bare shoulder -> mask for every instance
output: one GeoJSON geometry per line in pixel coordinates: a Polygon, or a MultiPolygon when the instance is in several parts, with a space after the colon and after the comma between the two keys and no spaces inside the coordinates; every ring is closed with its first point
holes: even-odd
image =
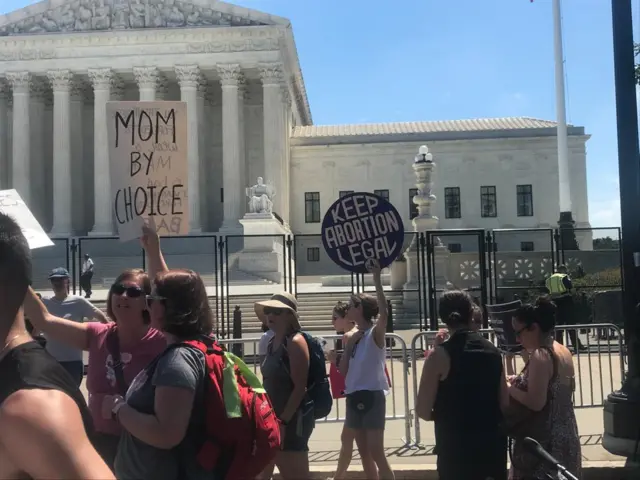
{"type": "Polygon", "coordinates": [[[291,337],[291,341],[290,344],[292,348],[295,348],[303,350],[308,350],[307,342],[306,341],[304,337],[301,333],[296,333],[291,337]]]}
{"type": "Polygon", "coordinates": [[[76,418],[84,431],[79,409],[73,399],[63,392],[57,390],[29,389],[16,392],[7,398],[0,408],[0,423],[8,429],[17,428],[29,428],[47,430],[57,424],[67,429],[74,428],[76,418]],[[47,412],[47,415],[42,415],[42,412],[47,412]]]}

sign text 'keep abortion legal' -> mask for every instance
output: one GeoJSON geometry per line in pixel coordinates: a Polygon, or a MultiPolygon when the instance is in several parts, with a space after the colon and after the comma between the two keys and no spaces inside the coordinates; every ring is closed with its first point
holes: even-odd
{"type": "Polygon", "coordinates": [[[322,236],[324,247],[328,254],[337,264],[350,271],[362,273],[366,272],[365,261],[370,258],[377,259],[383,268],[391,264],[402,251],[404,236],[404,228],[402,220],[396,209],[387,201],[381,197],[365,192],[345,195],[334,203],[327,212],[324,218],[322,226],[322,236]]]}
{"type": "Polygon", "coordinates": [[[160,235],[178,235],[188,233],[187,166],[186,106],[183,102],[110,102],[107,106],[109,125],[110,161],[114,214],[119,227],[120,237],[124,241],[138,237],[143,220],[152,217],[160,235]]]}

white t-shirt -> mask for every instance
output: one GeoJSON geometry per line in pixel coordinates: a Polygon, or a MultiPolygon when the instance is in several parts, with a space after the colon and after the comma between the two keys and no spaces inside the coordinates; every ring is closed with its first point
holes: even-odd
{"type": "Polygon", "coordinates": [[[259,341],[258,348],[258,355],[261,356],[267,355],[268,346],[269,342],[271,339],[276,334],[271,330],[269,330],[263,334],[259,341]]]}
{"type": "Polygon", "coordinates": [[[89,272],[92,268],[94,264],[94,262],[89,258],[83,263],[82,272],[83,274],[89,272]]]}

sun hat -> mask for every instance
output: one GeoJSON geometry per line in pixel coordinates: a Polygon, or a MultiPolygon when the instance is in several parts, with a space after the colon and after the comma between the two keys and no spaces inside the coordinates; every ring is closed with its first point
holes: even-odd
{"type": "Polygon", "coordinates": [[[268,300],[256,302],[254,305],[254,309],[257,316],[263,323],[266,322],[266,316],[264,312],[264,308],[276,308],[286,310],[288,310],[294,314],[292,321],[291,319],[293,329],[297,331],[301,330],[298,314],[298,302],[294,295],[288,292],[280,292],[282,293],[275,294],[268,300]]]}
{"type": "Polygon", "coordinates": [[[54,268],[51,272],[48,278],[51,279],[58,279],[69,278],[70,276],[68,270],[64,268],[60,267],[56,268],[54,268]]]}

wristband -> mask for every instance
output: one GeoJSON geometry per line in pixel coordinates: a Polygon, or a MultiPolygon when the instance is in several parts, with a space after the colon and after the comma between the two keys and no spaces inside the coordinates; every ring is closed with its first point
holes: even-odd
{"type": "Polygon", "coordinates": [[[123,400],[125,399],[123,399],[116,403],[116,404],[112,409],[112,420],[117,421],[118,421],[118,414],[120,409],[125,405],[126,405],[126,401],[123,400]]]}

